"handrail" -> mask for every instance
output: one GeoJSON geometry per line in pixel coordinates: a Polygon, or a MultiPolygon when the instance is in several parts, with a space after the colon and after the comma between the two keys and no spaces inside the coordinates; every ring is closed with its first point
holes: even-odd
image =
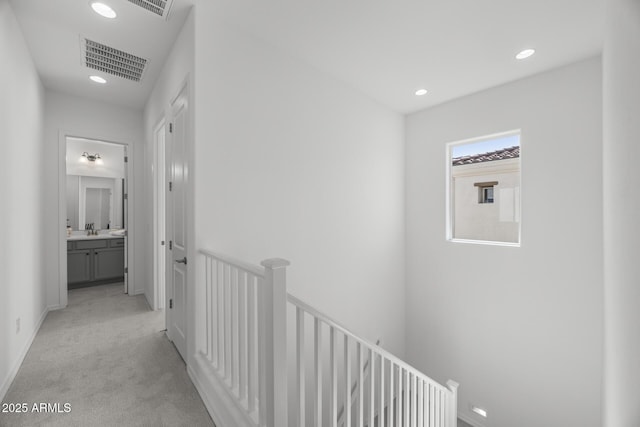
{"type": "Polygon", "coordinates": [[[287,298],[289,302],[330,326],[338,330],[355,341],[375,350],[379,354],[396,365],[411,373],[431,382],[438,387],[445,391],[449,391],[448,389],[426,375],[414,367],[408,364],[389,352],[369,341],[360,337],[336,321],[294,296],[288,293],[287,298]]]}
{"type": "Polygon", "coordinates": [[[242,269],[259,277],[265,277],[265,269],[254,265],[217,252],[212,251],[203,249],[200,249],[199,252],[204,255],[215,258],[226,263],[231,264],[242,269]]]}

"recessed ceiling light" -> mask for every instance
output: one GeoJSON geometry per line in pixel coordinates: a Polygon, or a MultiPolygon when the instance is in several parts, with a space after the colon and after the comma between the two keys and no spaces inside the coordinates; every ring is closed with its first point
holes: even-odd
{"type": "Polygon", "coordinates": [[[115,11],[109,6],[103,3],[99,2],[92,2],[91,5],[92,9],[97,13],[103,17],[111,19],[116,18],[117,15],[115,11]]]}
{"type": "Polygon", "coordinates": [[[93,75],[88,78],[91,80],[97,83],[104,84],[107,82],[106,79],[105,79],[101,77],[96,75],[93,75]]]}
{"type": "Polygon", "coordinates": [[[425,89],[420,89],[415,92],[416,97],[417,96],[422,96],[427,94],[429,92],[425,89]]]}
{"type": "Polygon", "coordinates": [[[523,59],[527,58],[531,56],[535,53],[535,49],[526,49],[524,50],[523,50],[516,55],[516,59],[523,59]]]}
{"type": "Polygon", "coordinates": [[[487,418],[487,412],[486,410],[479,407],[473,406],[471,408],[473,412],[485,418],[487,418]]]}

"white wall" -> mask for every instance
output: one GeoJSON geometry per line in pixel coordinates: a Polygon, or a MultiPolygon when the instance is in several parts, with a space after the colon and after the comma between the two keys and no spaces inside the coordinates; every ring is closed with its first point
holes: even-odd
{"type": "Polygon", "coordinates": [[[604,242],[605,264],[605,332],[604,403],[603,427],[634,427],[640,425],[640,313],[638,306],[640,299],[640,264],[638,260],[638,241],[640,237],[640,193],[637,186],[640,181],[638,162],[640,151],[638,140],[640,133],[640,86],[638,79],[640,64],[637,54],[640,50],[640,3],[632,0],[615,0],[607,2],[606,31],[607,35],[603,55],[604,123],[604,242]]]}
{"type": "Polygon", "coordinates": [[[2,132],[2,153],[0,157],[0,199],[2,203],[0,210],[0,238],[2,248],[0,254],[0,402],[4,396],[47,310],[45,295],[43,261],[46,253],[41,244],[44,227],[43,182],[42,168],[44,163],[42,153],[44,91],[20,29],[10,5],[6,0],[0,0],[0,106],[0,128],[2,132]],[[20,318],[21,330],[16,334],[16,318],[20,318]]]}
{"type": "Polygon", "coordinates": [[[208,248],[255,263],[272,256],[291,260],[288,276],[289,291],[371,340],[381,337],[383,346],[402,356],[404,349],[404,158],[402,117],[305,63],[216,20],[216,2],[199,2],[196,16],[195,172],[195,248],[208,248]]]}
{"type": "MultiPolygon", "coordinates": [[[[153,171],[154,145],[154,132],[157,126],[170,111],[170,103],[187,79],[193,74],[194,58],[194,15],[192,10],[181,30],[166,61],[163,69],[145,106],[144,114],[145,152],[146,159],[145,170],[145,185],[148,190],[145,194],[145,215],[148,219],[154,217],[153,205],[154,201],[152,189],[154,189],[153,171]]],[[[154,308],[155,295],[154,284],[152,280],[148,280],[144,289],[145,295],[150,305],[154,308]]],[[[153,221],[147,221],[146,226],[149,248],[153,248],[153,221]]],[[[148,250],[145,254],[145,263],[153,267],[153,250],[148,250]]],[[[193,115],[192,113],[190,126],[193,127],[193,115]]]]}
{"type": "Polygon", "coordinates": [[[124,146],[120,145],[82,139],[76,138],[67,138],[66,155],[66,169],[68,175],[74,175],[115,178],[125,178],[124,146]],[[93,155],[99,153],[104,164],[98,164],[94,162],[83,162],[79,160],[84,152],[93,155]]]}
{"type": "Polygon", "coordinates": [[[407,199],[407,360],[442,383],[450,377],[461,384],[459,406],[460,415],[471,418],[469,407],[471,403],[488,409],[487,427],[534,427],[599,426],[601,421],[601,393],[603,332],[602,189],[602,129],[601,60],[596,58],[479,93],[406,117],[407,199]],[[445,241],[445,143],[521,128],[522,164],[522,246],[518,248],[457,243],[445,241]],[[487,265],[495,266],[491,274],[485,274],[487,265]]]}
{"type": "Polygon", "coordinates": [[[66,250],[65,238],[66,216],[61,216],[59,209],[59,191],[66,192],[64,184],[60,189],[59,170],[66,167],[64,156],[59,157],[59,147],[61,138],[66,134],[77,137],[129,144],[128,156],[134,172],[129,179],[134,191],[129,200],[129,214],[133,216],[133,223],[129,225],[129,244],[131,249],[129,255],[130,273],[134,268],[134,274],[129,275],[129,294],[143,293],[145,282],[150,278],[150,269],[145,260],[148,249],[145,225],[149,219],[144,216],[144,209],[138,207],[144,206],[145,200],[144,196],[145,192],[143,175],[144,155],[142,112],[120,106],[115,106],[47,90],[45,106],[45,142],[44,157],[49,160],[44,163],[45,185],[45,208],[47,212],[46,227],[42,237],[45,250],[49,255],[46,259],[47,301],[50,306],[60,306],[66,303],[65,298],[60,292],[59,281],[60,273],[58,253],[66,250]]]}

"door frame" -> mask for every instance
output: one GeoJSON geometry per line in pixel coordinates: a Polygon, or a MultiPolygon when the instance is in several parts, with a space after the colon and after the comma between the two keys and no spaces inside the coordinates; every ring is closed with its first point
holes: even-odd
{"type": "Polygon", "coordinates": [[[154,127],[152,140],[153,146],[153,170],[152,174],[153,190],[153,258],[154,296],[154,310],[164,309],[166,306],[165,302],[166,296],[166,271],[167,249],[167,230],[166,217],[167,203],[166,184],[168,180],[167,175],[167,162],[166,158],[167,136],[166,124],[170,120],[163,114],[154,127]],[[164,134],[164,138],[160,147],[158,135],[161,130],[164,134]],[[161,229],[163,235],[159,234],[161,229]],[[157,173],[162,170],[162,174],[157,173]],[[160,243],[163,241],[164,236],[164,244],[160,243]]]}
{"type": "Polygon", "coordinates": [[[132,146],[130,142],[121,140],[116,136],[90,131],[84,131],[60,129],[58,139],[58,249],[59,306],[55,308],[65,308],[68,303],[67,266],[67,250],[66,227],[67,210],[66,197],[66,154],[67,138],[79,138],[115,144],[124,146],[128,161],[125,165],[128,200],[126,200],[126,230],[127,234],[125,250],[125,264],[128,268],[127,278],[129,283],[128,295],[135,295],[142,292],[131,292],[131,285],[135,276],[135,263],[131,262],[134,253],[134,246],[131,231],[135,228],[133,203],[130,202],[135,199],[133,172],[134,159],[132,146]]]}

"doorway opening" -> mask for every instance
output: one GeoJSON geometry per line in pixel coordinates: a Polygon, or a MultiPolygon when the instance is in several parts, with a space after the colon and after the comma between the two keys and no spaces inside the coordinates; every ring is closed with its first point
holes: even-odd
{"type": "Polygon", "coordinates": [[[61,255],[61,271],[67,271],[60,276],[66,278],[60,281],[66,298],[68,290],[107,284],[123,283],[122,293],[129,293],[128,248],[128,166],[127,145],[100,140],[65,135],[64,142],[65,158],[63,174],[65,186],[61,186],[66,223],[65,247],[61,255]]]}

